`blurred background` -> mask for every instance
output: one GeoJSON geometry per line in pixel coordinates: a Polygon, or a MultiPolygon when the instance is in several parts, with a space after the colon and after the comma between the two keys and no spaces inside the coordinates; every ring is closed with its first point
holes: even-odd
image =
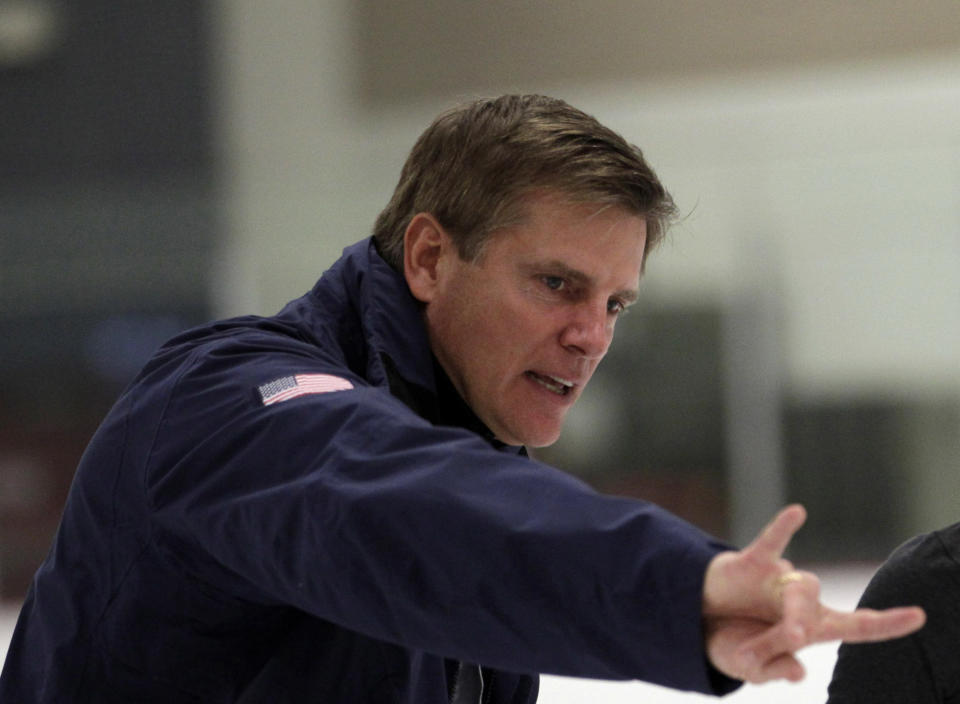
{"type": "Polygon", "coordinates": [[[466,98],[517,91],[552,94],[590,112],[638,144],[676,199],[684,217],[648,264],[640,303],[621,321],[616,342],[557,445],[537,454],[606,490],[652,499],[722,537],[742,544],[783,502],[802,501],[811,515],[790,553],[797,563],[871,568],[908,536],[960,520],[960,12],[956,0],[807,0],[672,0],[486,0],[344,0],[210,1],[0,0],[0,603],[14,613],[50,543],[78,456],[106,410],[156,345],[182,328],[216,316],[271,312],[308,289],[343,247],[367,235],[414,140],[439,110],[466,98]]]}

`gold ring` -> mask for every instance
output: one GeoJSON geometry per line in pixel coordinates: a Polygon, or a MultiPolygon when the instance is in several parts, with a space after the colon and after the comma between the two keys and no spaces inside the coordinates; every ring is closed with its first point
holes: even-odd
{"type": "Polygon", "coordinates": [[[792,582],[800,581],[803,579],[803,575],[797,571],[790,571],[779,576],[776,582],[778,586],[782,587],[792,582]]]}
{"type": "Polygon", "coordinates": [[[776,581],[774,590],[777,597],[781,599],[784,588],[787,584],[803,580],[803,575],[799,572],[794,570],[785,573],[779,576],[776,581]]]}

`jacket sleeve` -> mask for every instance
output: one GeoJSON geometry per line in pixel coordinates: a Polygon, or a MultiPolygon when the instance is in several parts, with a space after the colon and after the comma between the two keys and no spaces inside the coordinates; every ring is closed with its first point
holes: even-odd
{"type": "Polygon", "coordinates": [[[308,395],[265,407],[252,386],[187,373],[172,393],[145,469],[145,486],[160,538],[185,569],[219,589],[263,602],[290,605],[366,635],[435,653],[509,670],[616,679],[641,679],[676,688],[722,693],[736,686],[708,667],[700,620],[702,583],[707,562],[724,547],[692,526],[647,502],[601,495],[570,475],[521,456],[496,451],[471,432],[429,425],[386,392],[353,379],[354,389],[308,395]]]}

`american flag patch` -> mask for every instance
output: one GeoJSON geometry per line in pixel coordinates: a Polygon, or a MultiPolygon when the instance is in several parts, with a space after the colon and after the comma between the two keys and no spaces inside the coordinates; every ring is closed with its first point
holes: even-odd
{"type": "Polygon", "coordinates": [[[312,373],[314,374],[300,374],[283,377],[257,387],[262,399],[263,405],[269,405],[301,396],[311,394],[327,393],[352,389],[353,385],[349,380],[329,374],[312,373]]]}

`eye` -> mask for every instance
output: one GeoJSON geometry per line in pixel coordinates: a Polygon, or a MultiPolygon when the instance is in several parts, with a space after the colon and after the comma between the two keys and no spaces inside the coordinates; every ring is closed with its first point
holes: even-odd
{"type": "Polygon", "coordinates": [[[627,307],[625,303],[617,299],[609,299],[607,306],[607,310],[609,314],[618,315],[626,312],[627,307]]]}
{"type": "Polygon", "coordinates": [[[554,291],[561,291],[566,287],[566,283],[564,279],[558,276],[546,275],[541,279],[545,286],[554,291]]]}

